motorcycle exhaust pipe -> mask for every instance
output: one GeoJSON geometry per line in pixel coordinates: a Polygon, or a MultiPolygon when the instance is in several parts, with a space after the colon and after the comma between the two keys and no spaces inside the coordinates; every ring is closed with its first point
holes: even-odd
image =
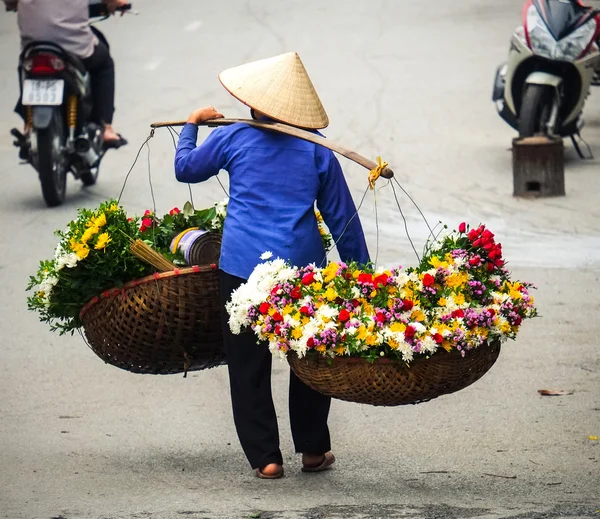
{"type": "Polygon", "coordinates": [[[75,152],[83,158],[91,168],[95,165],[99,157],[99,156],[92,146],[89,140],[86,136],[81,136],[75,139],[74,146],[75,152]]]}

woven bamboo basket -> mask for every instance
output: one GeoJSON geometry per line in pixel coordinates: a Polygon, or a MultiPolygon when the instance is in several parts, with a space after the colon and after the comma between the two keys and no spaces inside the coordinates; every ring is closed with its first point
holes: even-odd
{"type": "Polygon", "coordinates": [[[449,353],[444,350],[437,352],[429,358],[421,358],[411,363],[409,368],[402,362],[383,358],[371,363],[363,359],[350,357],[336,357],[331,361],[320,355],[308,355],[301,359],[293,352],[288,353],[287,358],[292,370],[306,384],[320,393],[342,400],[378,406],[395,406],[425,402],[440,396],[458,391],[467,387],[479,379],[492,367],[500,354],[500,342],[488,344],[466,352],[464,359],[456,349],[449,353]]]}
{"type": "Polygon", "coordinates": [[[219,292],[219,274],[215,264],[191,267],[157,274],[128,283],[122,288],[107,291],[92,299],[82,310],[80,314],[86,339],[92,350],[105,362],[130,372],[148,374],[171,374],[210,368],[226,363],[222,337],[219,292]]]}

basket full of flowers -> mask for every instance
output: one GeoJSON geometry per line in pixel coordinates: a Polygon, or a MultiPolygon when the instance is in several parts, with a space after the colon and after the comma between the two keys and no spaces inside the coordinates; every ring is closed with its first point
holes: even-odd
{"type": "Polygon", "coordinates": [[[483,225],[471,229],[463,222],[456,231],[429,241],[418,267],[388,269],[331,261],[323,269],[312,265],[297,268],[278,258],[258,265],[247,282],[234,293],[227,307],[232,333],[239,333],[245,328],[251,328],[259,340],[267,340],[273,354],[286,359],[297,376],[315,390],[339,399],[368,404],[389,406],[418,403],[463,389],[482,377],[498,358],[501,343],[508,339],[515,339],[523,320],[536,316],[534,300],[530,293],[531,284],[512,280],[503,258],[501,245],[495,241],[494,234],[483,225]]]}
{"type": "Polygon", "coordinates": [[[173,243],[176,237],[187,230],[201,228],[208,232],[211,243],[219,242],[226,206],[223,202],[207,209],[195,210],[187,203],[182,212],[176,207],[160,218],[148,209],[141,217],[130,216],[112,199],[93,209],[80,209],[77,218],[70,222],[64,231],[57,231],[59,242],[53,259],[41,262],[37,274],[31,277],[28,289],[34,292],[28,299],[28,308],[39,313],[40,319],[62,334],[81,330],[92,350],[107,363],[135,373],[169,374],[209,368],[225,363],[220,317],[218,262],[218,247],[213,260],[205,254],[206,263],[199,265],[186,263],[185,253],[173,243]]]}

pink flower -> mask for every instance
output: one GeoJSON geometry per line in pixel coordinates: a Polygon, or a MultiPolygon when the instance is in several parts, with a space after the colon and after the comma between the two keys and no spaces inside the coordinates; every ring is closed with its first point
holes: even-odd
{"type": "Polygon", "coordinates": [[[465,222],[461,222],[458,228],[458,232],[461,233],[465,233],[466,231],[466,224],[465,222]]]}

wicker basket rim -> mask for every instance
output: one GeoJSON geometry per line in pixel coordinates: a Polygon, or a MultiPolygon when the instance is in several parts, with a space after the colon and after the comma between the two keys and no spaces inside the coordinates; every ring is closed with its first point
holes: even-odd
{"type": "MultiPolygon", "coordinates": [[[[417,363],[425,362],[435,355],[444,354],[453,356],[457,356],[461,355],[460,351],[454,349],[449,352],[442,348],[428,356],[421,356],[408,363],[398,359],[392,359],[384,357],[375,360],[371,362],[366,359],[361,357],[343,356],[337,356],[330,359],[337,363],[350,364],[363,364],[367,363],[376,365],[379,364],[385,365],[398,364],[405,366],[415,365],[417,363]]],[[[329,358],[322,355],[314,356],[306,357],[298,360],[306,360],[320,363],[329,362],[329,358]]],[[[472,350],[467,350],[466,355],[477,349],[487,347],[496,348],[500,347],[500,340],[497,339],[489,343],[483,344],[472,350]]],[[[288,354],[297,356],[296,351],[290,351],[288,354]]]]}
{"type": "Polygon", "coordinates": [[[217,264],[204,265],[181,268],[177,268],[171,271],[163,272],[156,272],[147,276],[125,283],[122,288],[116,287],[104,291],[98,295],[93,297],[89,302],[84,305],[79,314],[80,319],[95,304],[102,299],[124,294],[126,290],[142,285],[150,283],[160,279],[168,278],[213,271],[217,269],[217,264]]]}

